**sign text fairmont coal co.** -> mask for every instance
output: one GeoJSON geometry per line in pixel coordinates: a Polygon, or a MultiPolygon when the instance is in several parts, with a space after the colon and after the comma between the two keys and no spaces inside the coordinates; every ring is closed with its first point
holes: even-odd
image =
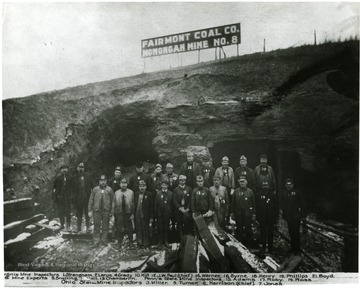
{"type": "Polygon", "coordinates": [[[142,57],[149,57],[177,53],[214,48],[230,45],[240,44],[241,40],[240,23],[209,28],[193,31],[158,37],[147,39],[141,41],[142,53],[142,57]]]}

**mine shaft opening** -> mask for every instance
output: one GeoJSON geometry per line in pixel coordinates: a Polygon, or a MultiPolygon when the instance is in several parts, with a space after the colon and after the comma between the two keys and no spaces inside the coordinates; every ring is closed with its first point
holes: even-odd
{"type": "Polygon", "coordinates": [[[129,120],[124,119],[119,123],[111,124],[107,129],[102,131],[100,135],[94,135],[90,140],[92,148],[90,155],[89,164],[94,175],[94,177],[101,174],[105,174],[111,176],[115,167],[119,165],[130,173],[134,173],[126,168],[133,167],[137,162],[157,163],[158,155],[153,146],[152,141],[155,135],[154,128],[147,120],[129,120]]]}

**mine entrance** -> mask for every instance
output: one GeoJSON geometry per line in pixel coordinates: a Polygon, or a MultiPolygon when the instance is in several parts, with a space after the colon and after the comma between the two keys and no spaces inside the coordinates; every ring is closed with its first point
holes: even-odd
{"type": "Polygon", "coordinates": [[[93,146],[92,153],[90,153],[91,159],[89,159],[93,172],[98,173],[102,172],[111,175],[115,166],[120,165],[123,167],[130,167],[140,161],[143,162],[156,163],[158,156],[152,145],[152,140],[154,136],[153,127],[145,122],[140,122],[122,123],[115,126],[109,131],[104,131],[100,137],[96,139],[96,145],[93,146]]]}

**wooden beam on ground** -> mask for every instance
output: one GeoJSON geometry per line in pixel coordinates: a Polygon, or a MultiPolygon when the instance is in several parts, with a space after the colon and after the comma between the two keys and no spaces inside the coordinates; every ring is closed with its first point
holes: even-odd
{"type": "Polygon", "coordinates": [[[198,273],[210,273],[210,259],[205,249],[201,243],[201,241],[198,246],[198,257],[197,255],[199,267],[198,273]]]}
{"type": "Polygon", "coordinates": [[[358,237],[358,233],[356,232],[350,232],[338,229],[335,228],[330,226],[326,225],[311,221],[307,220],[306,219],[305,223],[308,224],[324,229],[339,235],[341,236],[358,237]]]}
{"type": "Polygon", "coordinates": [[[45,217],[43,214],[39,214],[31,217],[27,219],[10,223],[4,226],[4,239],[5,243],[6,241],[14,238],[23,232],[26,227],[31,224],[37,222],[41,220],[45,217]]]}
{"type": "Polygon", "coordinates": [[[225,256],[230,260],[231,266],[230,268],[236,273],[248,273],[253,272],[253,271],[246,261],[243,259],[240,253],[235,247],[231,246],[225,246],[225,256]]]}
{"type": "Polygon", "coordinates": [[[181,247],[179,271],[181,272],[192,273],[196,273],[197,271],[197,263],[196,265],[198,246],[198,239],[191,235],[185,235],[183,239],[183,242],[181,247]]]}
{"type": "Polygon", "coordinates": [[[179,260],[178,252],[176,251],[174,251],[165,262],[164,264],[159,267],[166,268],[170,268],[173,264],[179,260]]]}
{"type": "Polygon", "coordinates": [[[227,233],[215,222],[211,222],[208,226],[211,232],[212,233],[213,233],[222,245],[225,246],[226,242],[230,241],[230,239],[227,233]]]}
{"type": "Polygon", "coordinates": [[[205,249],[207,250],[210,257],[217,263],[218,271],[221,272],[228,272],[229,270],[229,262],[221,252],[220,248],[218,246],[203,217],[201,214],[194,214],[193,217],[194,220],[203,244],[205,249]]]}
{"type": "Polygon", "coordinates": [[[4,256],[5,264],[10,263],[8,264],[16,263],[20,260],[18,260],[22,253],[28,250],[38,242],[52,234],[48,231],[50,230],[41,229],[32,234],[26,234],[22,233],[19,237],[21,238],[15,239],[13,240],[15,241],[9,240],[4,243],[4,256]]]}
{"type": "Polygon", "coordinates": [[[30,207],[16,209],[13,211],[5,211],[4,214],[4,223],[5,225],[16,221],[19,221],[30,218],[35,215],[39,214],[40,210],[40,206],[41,205],[37,204],[30,207]]]}
{"type": "Polygon", "coordinates": [[[32,198],[20,198],[22,199],[9,200],[11,201],[6,201],[3,203],[4,207],[4,212],[12,212],[16,210],[27,208],[30,208],[34,206],[34,200],[33,202],[32,198]]]}
{"type": "Polygon", "coordinates": [[[291,257],[283,263],[280,266],[275,272],[276,273],[290,273],[295,271],[298,267],[302,260],[302,257],[297,255],[295,255],[291,257]]]}
{"type": "Polygon", "coordinates": [[[231,235],[229,233],[228,235],[231,241],[227,242],[226,246],[230,247],[231,246],[235,247],[238,250],[242,257],[252,269],[254,272],[263,273],[270,273],[274,271],[271,267],[267,265],[264,261],[259,258],[254,254],[247,249],[244,245],[231,235]]]}
{"type": "Polygon", "coordinates": [[[35,225],[42,228],[49,230],[53,232],[58,232],[60,231],[60,227],[56,227],[45,224],[38,223],[34,223],[34,225],[35,225]]]}

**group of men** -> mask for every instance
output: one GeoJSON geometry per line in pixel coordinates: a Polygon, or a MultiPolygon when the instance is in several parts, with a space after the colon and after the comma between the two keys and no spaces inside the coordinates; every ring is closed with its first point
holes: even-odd
{"type": "Polygon", "coordinates": [[[282,203],[282,210],[280,210],[274,170],[267,163],[267,155],[260,155],[260,164],[253,170],[247,166],[247,159],[243,154],[240,158],[240,166],[234,171],[229,165],[229,158],[224,155],[220,167],[215,170],[211,164],[211,159],[207,157],[203,158],[201,165],[194,161],[194,156],[193,152],[187,152],[187,162],[182,164],[178,175],[174,173],[174,166],[170,163],[166,164],[165,170],[159,163],[155,167],[154,172],[150,175],[146,174],[142,163],[136,164],[136,173],[127,180],[123,175],[121,166],[116,167],[113,178],[108,181],[106,175],[101,175],[98,186],[94,186],[88,174],[83,171],[84,164],[80,163],[77,169],[77,173],[71,180],[67,180],[67,166],[62,167],[62,174],[56,178],[53,193],[53,199],[58,206],[58,210],[61,226],[69,227],[70,210],[68,209],[71,201],[77,210],[77,231],[81,230],[82,215],[85,214],[86,226],[89,231],[89,217],[93,218],[94,227],[93,234],[95,246],[108,242],[109,222],[112,215],[115,219],[115,231],[118,247],[122,247],[124,235],[128,235],[130,247],[133,247],[133,235],[135,226],[137,248],[149,248],[150,244],[149,233],[151,228],[157,228],[158,238],[158,247],[169,247],[169,232],[175,232],[181,236],[188,234],[194,234],[195,230],[193,218],[194,214],[201,214],[207,223],[214,221],[226,231],[231,218],[236,222],[236,237],[246,245],[250,245],[252,238],[252,225],[256,220],[259,224],[262,248],[272,252],[273,246],[274,227],[281,211],[288,224],[292,250],[297,254],[300,249],[300,221],[305,217],[303,199],[300,191],[294,189],[294,184],[291,178],[286,180],[282,203]]]}

